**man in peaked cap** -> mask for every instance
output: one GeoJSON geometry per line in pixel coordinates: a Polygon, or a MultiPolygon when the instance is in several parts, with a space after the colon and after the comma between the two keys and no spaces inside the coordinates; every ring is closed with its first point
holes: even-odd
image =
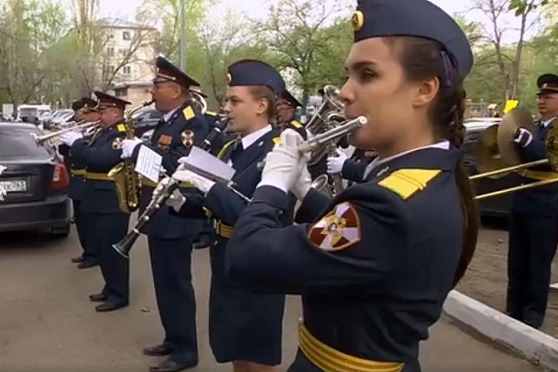
{"type": "Polygon", "coordinates": [[[98,99],[97,108],[99,112],[101,129],[90,139],[83,138],[82,133],[70,132],[61,136],[62,141],[69,147],[73,158],[85,166],[85,185],[84,198],[82,202],[82,210],[88,225],[87,239],[100,264],[105,284],[102,290],[98,293],[90,295],[90,301],[95,302],[103,302],[96,307],[96,311],[101,312],[113,311],[129,305],[129,261],[121,256],[111,246],[124,238],[128,231],[129,215],[120,209],[114,178],[108,175],[109,171],[115,166],[121,162],[121,145],[126,133],[126,126],[124,122],[124,111],[129,102],[100,91],[94,93],[98,99]]]}
{"type": "MultiPolygon", "coordinates": [[[[199,220],[181,218],[170,214],[168,207],[163,206],[150,220],[144,232],[147,235],[156,296],[161,320],[165,333],[164,339],[161,344],[143,349],[145,355],[157,357],[168,356],[165,360],[149,369],[153,372],[174,372],[193,367],[199,362],[196,327],[196,308],[191,269],[192,240],[200,232],[201,224],[199,220]]],[[[161,155],[163,167],[167,175],[173,175],[178,165],[178,159],[187,156],[194,145],[200,145],[209,132],[208,124],[197,106],[192,102],[190,88],[199,86],[198,82],[163,57],[158,57],[156,61],[156,71],[151,92],[156,108],[164,115],[155,128],[150,143],[146,144],[138,139],[123,141],[123,157],[137,160],[140,148],[146,146],[161,155]]],[[[144,210],[151,200],[156,184],[145,178],[142,183],[140,213],[144,210]]],[[[180,188],[183,193],[189,195],[196,192],[190,185],[182,183],[180,188]]]]}
{"type": "Polygon", "coordinates": [[[295,116],[296,108],[298,107],[302,107],[302,103],[295,98],[286,88],[278,102],[278,114],[279,124],[292,122],[292,120],[296,120],[295,116]]]}
{"type": "MultiPolygon", "coordinates": [[[[550,282],[551,266],[558,242],[558,206],[556,202],[558,195],[558,187],[555,183],[518,192],[512,194],[512,205],[510,219],[508,263],[507,312],[510,316],[535,328],[539,328],[542,324],[545,316],[550,282]]],[[[537,80],[538,91],[537,102],[540,118],[535,121],[533,133],[525,128],[517,128],[513,140],[523,160],[529,162],[548,158],[545,143],[551,128],[551,124],[558,115],[558,76],[550,73],[541,75],[537,80]]],[[[556,173],[547,165],[529,168],[521,176],[523,184],[554,178],[556,173]]]]}
{"type": "MultiPolygon", "coordinates": [[[[70,174],[70,181],[68,190],[68,194],[73,203],[73,215],[80,243],[83,250],[82,255],[72,258],[72,262],[77,264],[78,269],[86,269],[98,265],[98,261],[94,251],[86,236],[89,230],[89,223],[85,221],[86,216],[82,211],[82,201],[85,196],[85,165],[80,163],[73,158],[69,146],[61,144],[58,149],[61,155],[63,155],[66,166],[70,174]]],[[[84,97],[80,100],[72,103],[72,108],[75,112],[74,121],[94,122],[99,120],[99,115],[96,109],[97,103],[94,99],[84,97]]]]}

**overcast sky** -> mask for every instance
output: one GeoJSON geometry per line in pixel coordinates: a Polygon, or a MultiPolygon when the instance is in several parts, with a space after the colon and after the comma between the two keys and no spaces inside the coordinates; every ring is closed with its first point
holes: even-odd
{"type": "MultiPolygon", "coordinates": [[[[278,0],[219,0],[219,4],[210,10],[215,19],[219,19],[224,15],[226,8],[232,8],[236,10],[245,12],[252,18],[262,18],[266,16],[268,11],[269,6],[278,2],[278,0]]],[[[144,0],[100,0],[100,15],[104,17],[128,19],[133,20],[137,9],[144,0]]],[[[473,0],[430,0],[450,14],[458,13],[465,16],[471,20],[489,26],[487,19],[483,14],[477,11],[471,11],[473,0]]],[[[514,42],[517,38],[517,33],[510,29],[504,36],[504,41],[509,42],[514,42]]],[[[514,17],[510,17],[509,20],[512,25],[510,28],[516,27],[518,20],[514,17]]],[[[71,4],[71,0],[59,0],[64,3],[71,4]]],[[[184,0],[187,1],[197,1],[195,0],[184,0]]],[[[356,0],[353,2],[356,6],[356,0]]]]}

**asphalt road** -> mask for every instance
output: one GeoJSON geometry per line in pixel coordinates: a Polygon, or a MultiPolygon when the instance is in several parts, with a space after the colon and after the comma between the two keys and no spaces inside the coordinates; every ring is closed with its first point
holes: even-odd
{"type": "MultiPolygon", "coordinates": [[[[148,366],[158,360],[141,355],[142,347],[154,345],[161,341],[162,331],[156,307],[146,244],[142,237],[132,251],[131,304],[128,308],[112,313],[98,314],[87,297],[101,289],[101,275],[98,268],[78,271],[69,259],[80,253],[75,230],[71,235],[68,239],[52,240],[44,236],[29,234],[0,235],[0,372],[18,372],[113,371],[117,372],[148,371],[148,366]]],[[[526,362],[472,337],[446,320],[442,320],[432,330],[430,339],[422,345],[421,358],[424,372],[500,371],[513,372],[534,372],[540,370],[526,362]]],[[[207,250],[196,251],[193,265],[198,308],[197,312],[201,364],[192,372],[207,371],[215,372],[232,370],[231,366],[215,364],[207,339],[207,314],[209,271],[207,250]]],[[[284,331],[284,371],[292,360],[297,344],[296,326],[300,313],[299,299],[294,297],[289,299],[286,311],[284,331]]]]}

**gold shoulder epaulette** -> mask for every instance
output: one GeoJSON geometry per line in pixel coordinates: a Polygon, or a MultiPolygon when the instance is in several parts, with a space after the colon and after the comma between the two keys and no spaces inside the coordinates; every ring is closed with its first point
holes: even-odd
{"type": "Polygon", "coordinates": [[[272,139],[272,140],[274,144],[278,144],[280,141],[280,137],[278,136],[273,138],[272,139]]]}
{"type": "Polygon", "coordinates": [[[189,120],[195,117],[195,113],[192,107],[189,105],[183,110],[183,114],[186,120],[189,120]]]}
{"type": "Polygon", "coordinates": [[[300,122],[296,120],[292,120],[291,123],[292,126],[293,124],[293,127],[298,128],[296,129],[302,128],[302,124],[300,122]]]}
{"type": "Polygon", "coordinates": [[[225,153],[228,147],[232,145],[236,140],[237,139],[233,139],[225,144],[219,152],[217,156],[217,158],[221,159],[225,153]]]}
{"type": "Polygon", "coordinates": [[[442,172],[438,169],[399,169],[389,175],[378,183],[379,186],[389,189],[399,195],[402,199],[406,200],[418,192],[426,188],[428,183],[442,172]]]}
{"type": "Polygon", "coordinates": [[[126,128],[124,124],[118,124],[117,127],[118,132],[125,132],[126,130],[126,128]]]}

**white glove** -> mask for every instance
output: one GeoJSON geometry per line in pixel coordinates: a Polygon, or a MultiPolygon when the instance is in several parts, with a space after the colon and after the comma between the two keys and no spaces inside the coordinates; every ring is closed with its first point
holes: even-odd
{"type": "Polygon", "coordinates": [[[139,138],[135,137],[132,139],[127,139],[123,140],[122,147],[122,153],[121,157],[122,159],[131,158],[135,149],[139,144],[144,143],[139,138]]]}
{"type": "Polygon", "coordinates": [[[300,176],[296,181],[291,190],[298,200],[303,200],[306,195],[311,188],[312,180],[306,162],[300,161],[304,164],[300,164],[302,168],[300,176]]]}
{"type": "Polygon", "coordinates": [[[297,132],[291,129],[287,129],[281,133],[280,141],[266,157],[265,166],[262,172],[262,179],[258,186],[273,186],[287,192],[291,189],[302,171],[301,161],[305,165],[307,161],[307,157],[302,155],[299,150],[299,146],[303,139],[297,132]]]}
{"type": "Polygon", "coordinates": [[[329,156],[327,159],[327,172],[330,174],[334,174],[341,173],[345,162],[348,158],[342,151],[338,150],[336,152],[338,156],[329,156]]]}
{"type": "Polygon", "coordinates": [[[178,213],[186,201],[186,197],[177,189],[175,189],[171,195],[166,201],[165,204],[170,207],[173,208],[178,213]]]}
{"type": "Polygon", "coordinates": [[[60,136],[60,140],[65,144],[70,147],[72,147],[75,142],[79,139],[83,138],[83,136],[80,132],[74,131],[68,131],[60,136]]]}
{"type": "Polygon", "coordinates": [[[196,188],[202,192],[202,193],[207,194],[210,190],[216,183],[191,171],[185,169],[181,166],[179,166],[175,173],[174,173],[172,177],[180,181],[187,182],[191,184],[196,188]]]}

